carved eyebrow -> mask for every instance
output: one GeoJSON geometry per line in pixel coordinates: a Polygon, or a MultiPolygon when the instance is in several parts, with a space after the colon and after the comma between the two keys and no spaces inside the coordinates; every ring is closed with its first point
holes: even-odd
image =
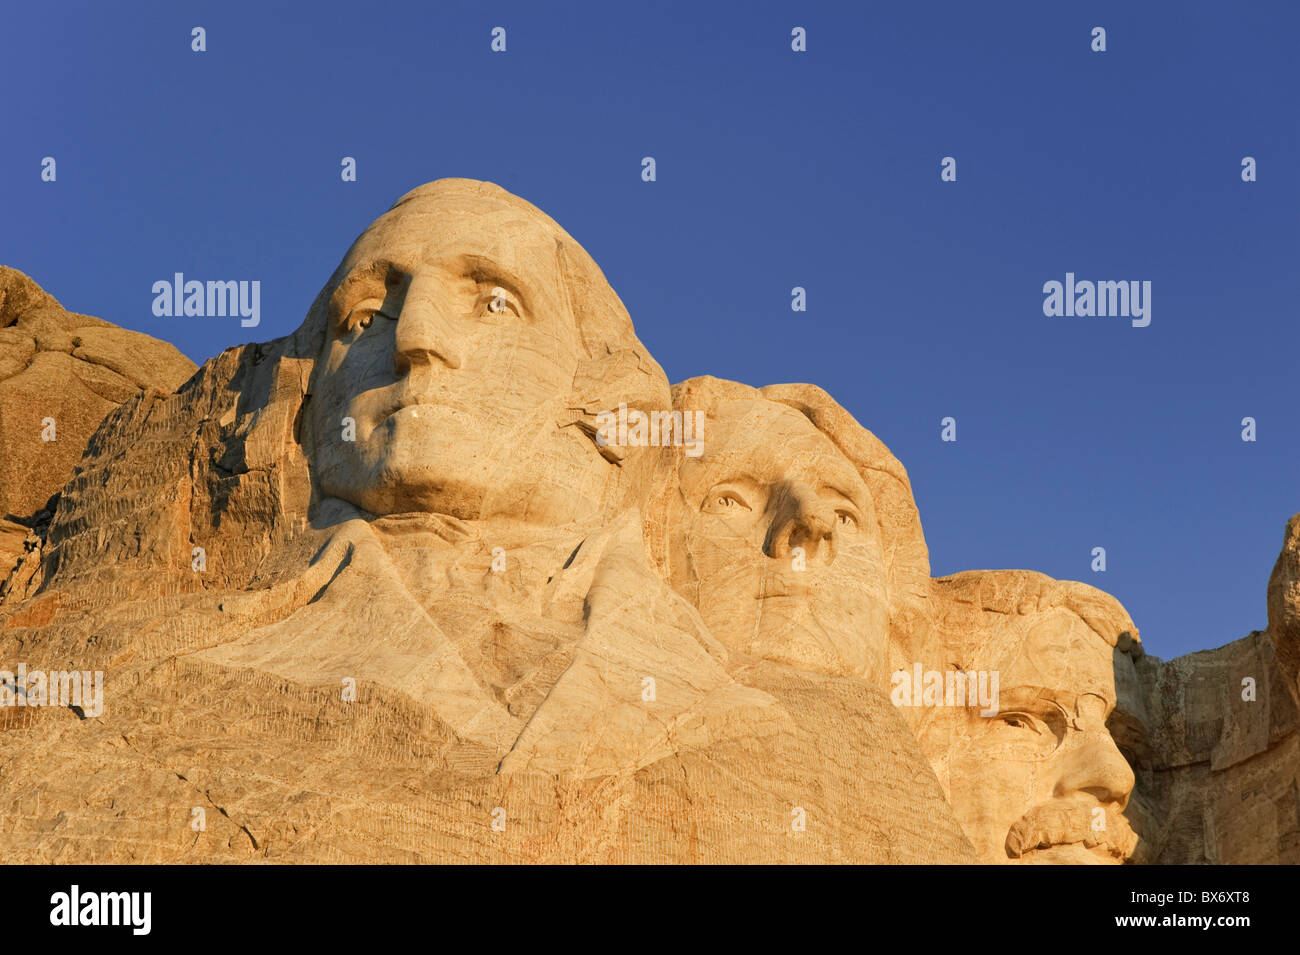
{"type": "Polygon", "coordinates": [[[355,267],[341,280],[329,299],[329,308],[332,313],[331,324],[337,324],[347,317],[343,302],[360,286],[366,283],[377,283],[382,290],[386,278],[396,267],[385,259],[355,267]]]}
{"type": "Polygon", "coordinates": [[[1075,692],[1033,685],[1021,685],[1002,690],[1000,694],[1003,704],[1023,707],[1045,703],[1060,709],[1068,719],[1074,719],[1077,715],[1080,702],[1089,695],[1095,697],[1103,703],[1104,711],[1103,721],[1108,726],[1116,711],[1116,700],[1108,699],[1090,690],[1075,692]]]}
{"type": "Polygon", "coordinates": [[[731,486],[757,496],[765,488],[765,483],[758,481],[746,474],[734,474],[711,483],[705,493],[702,503],[706,503],[709,499],[718,489],[731,486]]]}
{"type": "Polygon", "coordinates": [[[501,287],[512,294],[523,305],[526,310],[531,311],[531,303],[528,295],[523,291],[525,284],[502,265],[484,256],[474,255],[467,255],[462,258],[464,271],[475,281],[484,284],[490,283],[501,287]]]}
{"type": "Polygon", "coordinates": [[[409,274],[408,270],[402,266],[385,258],[381,258],[355,265],[340,283],[336,292],[348,288],[356,283],[371,280],[385,281],[391,273],[409,274]]]}
{"type": "MultiPolygon", "coordinates": [[[[1000,689],[999,697],[1002,704],[1016,706],[1024,708],[1036,705],[1048,705],[1067,710],[1066,703],[1073,703],[1073,694],[1067,692],[1059,693],[1049,688],[1031,684],[1025,684],[1000,689]]],[[[1073,715],[1073,705],[1068,707],[1069,715],[1073,715]]]]}
{"type": "Polygon", "coordinates": [[[719,479],[711,483],[710,488],[717,488],[726,485],[734,485],[752,490],[756,490],[762,487],[766,482],[762,482],[745,473],[735,473],[719,479]]]}
{"type": "Polygon", "coordinates": [[[818,493],[824,495],[826,491],[834,494],[859,509],[863,508],[865,503],[859,500],[858,496],[844,489],[840,486],[836,484],[822,482],[818,493]]]}

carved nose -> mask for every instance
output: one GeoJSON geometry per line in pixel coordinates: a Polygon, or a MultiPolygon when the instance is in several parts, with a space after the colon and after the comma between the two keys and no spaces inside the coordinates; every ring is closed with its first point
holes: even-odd
{"type": "Polygon", "coordinates": [[[801,482],[793,482],[786,486],[778,499],[773,520],[770,526],[764,548],[768,556],[774,558],[789,558],[794,548],[802,547],[806,558],[811,558],[821,553],[828,564],[833,558],[833,540],[835,517],[833,509],[816,495],[812,488],[801,482]]]}
{"type": "Polygon", "coordinates": [[[463,363],[455,325],[439,304],[438,289],[434,283],[416,276],[411,282],[403,301],[396,328],[395,359],[396,370],[399,377],[407,375],[413,367],[440,363],[449,369],[459,369],[463,363]]]}
{"type": "Polygon", "coordinates": [[[1087,792],[1104,804],[1114,803],[1123,808],[1135,784],[1134,774],[1106,729],[1097,729],[1085,734],[1082,740],[1067,754],[1057,786],[1057,794],[1062,796],[1077,792],[1087,792]]]}

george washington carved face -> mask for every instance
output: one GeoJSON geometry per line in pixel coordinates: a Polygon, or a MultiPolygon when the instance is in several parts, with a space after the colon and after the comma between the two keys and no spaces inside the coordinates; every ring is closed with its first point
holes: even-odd
{"type": "MultiPolygon", "coordinates": [[[[325,341],[314,375],[307,415],[313,468],[320,493],[350,502],[377,515],[424,510],[469,520],[505,513],[525,521],[555,523],[571,520],[600,503],[610,467],[577,429],[560,427],[585,352],[564,270],[564,235],[546,216],[502,191],[445,181],[415,191],[369,227],[348,252],[328,293],[325,341]]],[[[573,257],[586,257],[571,239],[573,257]]]]}

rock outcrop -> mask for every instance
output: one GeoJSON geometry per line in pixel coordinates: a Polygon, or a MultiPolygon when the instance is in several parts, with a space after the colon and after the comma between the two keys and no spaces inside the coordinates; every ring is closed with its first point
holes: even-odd
{"type": "Polygon", "coordinates": [[[69,312],[27,276],[14,269],[0,266],[0,595],[15,587],[24,588],[36,562],[29,557],[37,550],[53,512],[52,499],[72,475],[92,434],[110,411],[145,391],[172,392],[194,372],[195,366],[172,345],[89,316],[69,312]]]}
{"type": "Polygon", "coordinates": [[[103,713],[63,706],[13,708],[11,730],[0,735],[0,824],[7,858],[30,861],[401,861],[960,862],[975,859],[921,751],[871,667],[825,671],[731,651],[668,583],[668,518],[680,446],[603,437],[596,418],[608,409],[673,411],[667,378],[636,338],[623,306],[579,244],[534,207],[488,184],[446,180],[410,194],[359,239],[293,336],[229,350],[210,361],[174,395],[139,394],[107,417],[61,496],[35,587],[0,606],[0,658],[34,668],[104,672],[103,713]]]}
{"type": "Polygon", "coordinates": [[[62,309],[18,273],[1,272],[0,385],[1,499],[39,531],[0,601],[0,734],[0,852],[14,862],[686,862],[1059,863],[1300,861],[1297,719],[1300,691],[1300,515],[1292,521],[1269,588],[1269,628],[1226,647],[1164,663],[1143,654],[1137,628],[1114,598],[1086,585],[1019,570],[972,571],[936,580],[904,465],[829,394],[810,384],[750,386],[703,376],[671,387],[598,267],[572,237],[536,207],[488,183],[443,179],[408,193],[354,242],[293,335],[227,350],[191,375],[182,358],[62,309]],[[44,416],[56,419],[61,457],[33,458],[44,416]]]}
{"type": "Polygon", "coordinates": [[[1138,659],[1138,672],[1149,720],[1152,745],[1139,762],[1138,789],[1151,806],[1149,832],[1154,861],[1169,864],[1300,864],[1300,719],[1297,714],[1297,659],[1300,654],[1300,588],[1297,584],[1300,561],[1300,513],[1287,522],[1282,549],[1267,587],[1268,626],[1227,645],[1165,661],[1149,656],[1138,659]]]}

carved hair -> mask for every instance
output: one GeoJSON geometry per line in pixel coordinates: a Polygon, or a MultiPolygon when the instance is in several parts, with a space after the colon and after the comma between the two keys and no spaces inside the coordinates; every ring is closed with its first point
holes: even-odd
{"type": "Polygon", "coordinates": [[[1138,629],[1118,600],[1102,591],[1080,582],[1058,580],[1038,572],[1023,570],[993,570],[989,571],[967,571],[934,580],[934,591],[941,614],[945,608],[975,608],[986,613],[1027,615],[1040,613],[1060,607],[1076,615],[1098,636],[1108,644],[1136,658],[1143,655],[1138,629]]]}

